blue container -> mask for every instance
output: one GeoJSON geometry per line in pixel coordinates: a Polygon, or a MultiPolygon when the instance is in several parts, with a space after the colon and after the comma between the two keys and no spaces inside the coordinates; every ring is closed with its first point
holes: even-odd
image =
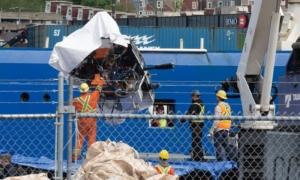
{"type": "MultiPolygon", "coordinates": [[[[204,40],[204,47],[209,51],[239,51],[242,49],[244,41],[246,34],[246,29],[228,28],[213,28],[185,27],[137,27],[122,26],[120,29],[121,33],[129,36],[134,38],[135,42],[138,47],[148,47],[171,48],[180,48],[180,39],[183,39],[183,48],[200,48],[200,39],[203,38],[204,40]]],[[[42,48],[53,48],[55,44],[73,32],[82,27],[83,26],[77,25],[68,26],[62,25],[50,26],[39,26],[28,28],[28,33],[29,47],[42,48]]]]}
{"type": "Polygon", "coordinates": [[[71,26],[67,26],[67,33],[66,31],[67,35],[68,35],[81,28],[83,26],[81,25],[73,25],[71,26]]]}
{"type": "Polygon", "coordinates": [[[48,46],[49,48],[53,48],[56,43],[62,41],[64,37],[66,37],[68,34],[68,26],[58,25],[54,25],[56,26],[48,26],[47,30],[49,39],[49,43],[48,46]]]}
{"type": "Polygon", "coordinates": [[[173,28],[167,27],[165,28],[147,27],[140,28],[136,27],[119,27],[122,33],[131,37],[135,39],[135,42],[138,47],[149,47],[172,48],[180,48],[180,39],[183,39],[184,48],[200,48],[200,38],[204,38],[206,48],[211,49],[212,45],[211,39],[213,34],[211,29],[207,28],[173,28]]]}
{"type": "Polygon", "coordinates": [[[214,37],[215,42],[214,45],[215,51],[233,51],[237,50],[237,29],[233,28],[225,28],[227,29],[221,28],[223,29],[215,29],[215,39],[214,37]]]}
{"type": "Polygon", "coordinates": [[[246,30],[242,29],[232,28],[218,28],[214,30],[214,46],[212,50],[215,51],[238,51],[242,50],[246,34],[246,30]]]}

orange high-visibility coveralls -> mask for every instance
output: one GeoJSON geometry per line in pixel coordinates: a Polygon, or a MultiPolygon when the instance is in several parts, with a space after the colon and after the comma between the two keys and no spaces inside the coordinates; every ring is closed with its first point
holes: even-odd
{"type": "MultiPolygon", "coordinates": [[[[96,140],[96,133],[97,125],[96,118],[79,118],[78,121],[78,128],[79,132],[77,136],[76,148],[73,155],[73,159],[78,159],[78,156],[80,156],[84,138],[87,137],[88,141],[88,147],[93,144],[96,140]]],[[[84,93],[80,95],[80,97],[74,99],[73,104],[74,105],[77,112],[90,113],[96,112],[97,104],[98,100],[99,102],[100,91],[97,87],[94,92],[90,93],[84,93]]]]}

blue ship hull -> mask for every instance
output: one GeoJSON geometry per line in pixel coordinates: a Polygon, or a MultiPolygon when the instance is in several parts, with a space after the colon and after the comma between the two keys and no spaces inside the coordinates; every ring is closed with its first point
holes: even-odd
{"type": "MultiPolygon", "coordinates": [[[[212,112],[216,102],[214,93],[220,82],[235,75],[240,57],[240,52],[218,53],[210,53],[206,54],[177,52],[176,53],[152,52],[142,52],[145,60],[148,65],[154,65],[171,62],[176,65],[175,70],[157,70],[151,71],[152,77],[152,81],[161,83],[161,87],[156,90],[156,99],[165,100],[173,100],[175,103],[175,112],[183,114],[188,108],[190,100],[190,92],[196,88],[203,94],[202,98],[206,106],[206,110],[212,112]]],[[[0,113],[4,114],[11,113],[54,113],[57,105],[57,85],[56,81],[45,82],[40,80],[51,79],[56,79],[58,72],[48,65],[49,57],[51,53],[51,49],[2,49],[0,52],[0,79],[1,85],[0,102],[0,113]],[[26,93],[30,96],[28,102],[21,102],[20,97],[22,93],[26,93]],[[43,97],[47,94],[51,98],[49,102],[44,102],[43,97]],[[25,79],[30,81],[21,81],[25,79]],[[38,83],[35,81],[42,81],[38,83]]],[[[191,133],[188,122],[183,124],[176,120],[173,128],[162,129],[149,127],[149,122],[145,120],[130,120],[130,119],[119,125],[113,126],[108,124],[103,121],[98,121],[98,131],[97,140],[105,140],[122,141],[134,147],[137,151],[147,153],[157,153],[163,148],[167,148],[172,153],[189,154],[191,149],[191,133]]],[[[0,121],[1,131],[1,148],[17,153],[23,152],[23,155],[34,157],[44,156],[53,159],[54,149],[55,132],[54,121],[47,120],[43,121],[29,120],[13,121],[9,120],[7,121],[0,121]],[[43,149],[48,149],[48,151],[42,151],[36,144],[44,144],[43,149]]],[[[289,58],[290,52],[277,52],[274,81],[278,81],[280,76],[285,75],[285,66],[289,58]]],[[[204,135],[202,142],[205,148],[206,155],[214,155],[214,149],[209,139],[204,135]]],[[[241,112],[240,99],[228,99],[234,112],[241,112]]],[[[211,124],[208,120],[205,124],[204,134],[206,134],[211,124]]],[[[79,93],[75,91],[75,97],[79,93]]]]}

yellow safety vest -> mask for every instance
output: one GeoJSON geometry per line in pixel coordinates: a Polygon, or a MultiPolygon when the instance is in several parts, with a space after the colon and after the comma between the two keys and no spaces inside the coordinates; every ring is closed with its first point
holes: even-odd
{"type": "MultiPolygon", "coordinates": [[[[230,116],[231,114],[231,109],[229,105],[230,104],[228,104],[224,102],[220,102],[218,105],[221,109],[221,115],[224,116],[230,116]]],[[[231,120],[229,119],[227,120],[220,120],[217,125],[217,127],[216,125],[217,129],[225,129],[229,130],[231,127],[231,120]]]]}
{"type": "Polygon", "coordinates": [[[166,128],[167,126],[167,120],[165,119],[159,119],[159,127],[162,128],[166,128]]]}
{"type": "MultiPolygon", "coordinates": [[[[203,115],[205,111],[205,106],[200,104],[201,103],[192,103],[198,105],[200,107],[201,111],[200,111],[199,115],[203,115]]],[[[203,120],[192,120],[192,122],[203,122],[203,120]]]]}
{"type": "Polygon", "coordinates": [[[163,174],[169,174],[171,167],[171,166],[164,167],[160,165],[157,165],[156,167],[158,171],[158,173],[163,174]]]}

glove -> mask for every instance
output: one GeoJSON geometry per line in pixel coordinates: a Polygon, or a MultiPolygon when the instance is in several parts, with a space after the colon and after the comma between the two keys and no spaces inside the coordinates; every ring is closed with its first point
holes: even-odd
{"type": "Polygon", "coordinates": [[[104,87],[102,86],[106,85],[105,81],[99,74],[95,74],[94,78],[91,83],[93,85],[98,87],[99,86],[104,87]]]}
{"type": "Polygon", "coordinates": [[[96,86],[96,90],[101,91],[102,91],[102,86],[98,86],[100,85],[96,86]]]}

